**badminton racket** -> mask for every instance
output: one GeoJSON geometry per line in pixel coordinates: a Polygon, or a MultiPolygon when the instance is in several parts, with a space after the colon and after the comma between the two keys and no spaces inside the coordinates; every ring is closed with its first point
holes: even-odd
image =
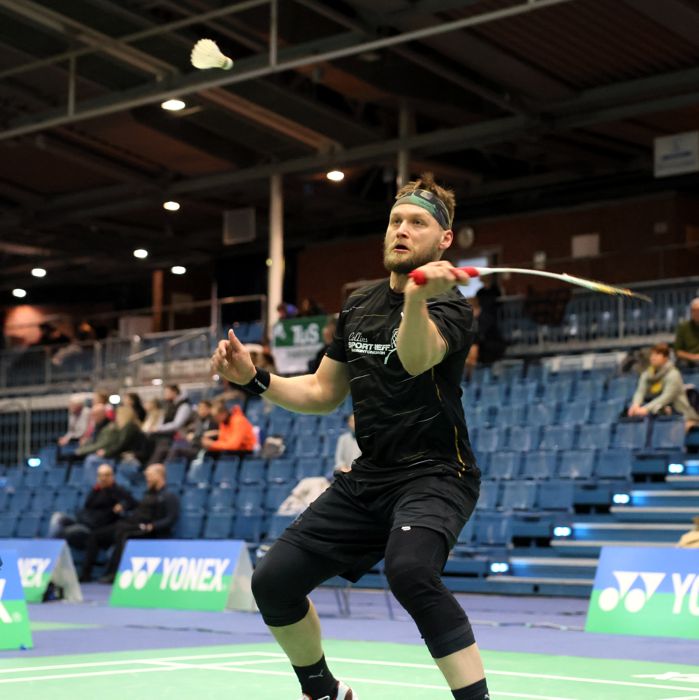
{"type": "MultiPolygon", "coordinates": [[[[578,277],[565,273],[559,274],[546,271],[515,268],[496,268],[470,267],[457,268],[471,277],[480,277],[492,274],[503,273],[523,274],[551,278],[588,289],[592,291],[605,294],[639,299],[648,302],[652,302],[651,298],[643,294],[631,290],[627,288],[612,286],[605,283],[578,277]]],[[[419,286],[424,285],[427,281],[425,273],[418,269],[409,273],[409,277],[419,286]]]]}

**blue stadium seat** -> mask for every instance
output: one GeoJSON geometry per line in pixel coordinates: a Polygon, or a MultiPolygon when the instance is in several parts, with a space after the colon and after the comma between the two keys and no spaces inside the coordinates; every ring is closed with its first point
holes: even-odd
{"type": "Polygon", "coordinates": [[[276,484],[268,487],[264,501],[264,510],[275,512],[283,502],[289,495],[292,489],[292,486],[288,484],[276,484]]]}
{"type": "Polygon", "coordinates": [[[342,432],[347,430],[346,417],[343,413],[335,412],[334,413],[322,416],[320,416],[319,423],[319,429],[321,433],[326,433],[330,431],[342,432]]]}
{"type": "Polygon", "coordinates": [[[270,484],[288,484],[295,481],[295,463],[293,459],[285,458],[278,458],[269,460],[267,475],[267,482],[270,484]]]}
{"type": "Polygon", "coordinates": [[[262,533],[263,515],[261,512],[254,512],[250,513],[238,513],[235,517],[233,525],[233,538],[253,543],[260,541],[262,533]]]}
{"type": "Polygon", "coordinates": [[[208,457],[200,461],[194,461],[190,464],[186,474],[186,484],[204,484],[208,485],[211,481],[212,473],[214,464],[212,458],[208,457]]]}
{"type": "Polygon", "coordinates": [[[236,511],[243,510],[249,511],[255,509],[261,509],[263,504],[265,489],[261,486],[251,485],[241,487],[235,498],[235,507],[236,511]]]}
{"type": "Polygon", "coordinates": [[[500,479],[512,479],[517,477],[519,473],[521,452],[499,452],[491,457],[490,475],[495,478],[500,479]]]}
{"type": "Polygon", "coordinates": [[[477,508],[480,510],[494,510],[499,506],[500,500],[500,485],[498,481],[488,480],[481,481],[480,494],[477,504],[477,508]]]}
{"type": "Polygon", "coordinates": [[[524,510],[530,510],[534,508],[537,498],[537,483],[532,481],[514,481],[503,484],[503,493],[501,501],[501,507],[505,509],[524,510]]]}
{"type": "Polygon", "coordinates": [[[503,546],[510,543],[512,532],[512,525],[511,518],[505,514],[500,513],[496,514],[484,513],[480,512],[477,516],[476,525],[476,543],[488,546],[503,546]]]}
{"type": "Polygon", "coordinates": [[[562,451],[558,473],[562,478],[577,479],[590,479],[593,473],[596,452],[593,450],[567,450],[569,451],[562,451]]]}
{"type": "Polygon", "coordinates": [[[618,420],[624,407],[624,401],[617,399],[601,402],[597,402],[594,406],[590,416],[590,422],[596,424],[607,424],[612,423],[618,420]]]}
{"type": "Polygon", "coordinates": [[[78,499],[78,494],[77,490],[69,487],[63,487],[57,491],[51,510],[70,514],[83,505],[78,499]]]}
{"type": "Polygon", "coordinates": [[[544,426],[554,424],[556,416],[557,405],[554,401],[544,403],[536,403],[528,406],[527,415],[527,424],[531,426],[544,426]]]}
{"type": "Polygon", "coordinates": [[[180,503],[182,511],[201,512],[205,510],[209,494],[208,488],[196,487],[185,488],[182,494],[180,503]]]}
{"type": "Polygon", "coordinates": [[[578,438],[577,447],[582,450],[599,449],[606,449],[610,446],[612,428],[612,424],[588,424],[580,426],[578,438]]]}
{"type": "Polygon", "coordinates": [[[539,438],[540,428],[537,426],[512,426],[509,431],[508,444],[510,450],[525,452],[537,449],[539,445],[539,438]]]}
{"type": "Polygon", "coordinates": [[[538,383],[536,382],[526,381],[528,382],[517,383],[510,385],[509,402],[512,404],[530,404],[535,402],[536,400],[538,389],[538,383]]]}
{"type": "Polygon", "coordinates": [[[233,486],[237,483],[240,459],[239,457],[227,456],[221,456],[216,463],[213,478],[213,483],[217,485],[225,484],[229,486],[233,486]]]}
{"type": "Polygon", "coordinates": [[[544,385],[543,399],[546,403],[565,402],[569,401],[571,397],[573,386],[573,380],[569,378],[557,378],[556,375],[549,375],[548,381],[544,385]]]}
{"type": "Polygon", "coordinates": [[[526,412],[527,407],[524,405],[503,405],[497,408],[497,415],[496,424],[509,426],[525,424],[526,412]]]}
{"type": "Polygon", "coordinates": [[[32,496],[32,490],[23,487],[16,490],[11,499],[8,508],[9,512],[18,513],[26,511],[32,496]]]}
{"type": "Polygon", "coordinates": [[[10,498],[10,494],[4,490],[0,490],[0,513],[3,513],[6,509],[6,507],[9,502],[10,498]]]}
{"type": "Polygon", "coordinates": [[[265,405],[264,401],[261,399],[250,397],[245,408],[245,416],[255,425],[260,425],[264,422],[266,422],[265,405]]]}
{"type": "Polygon", "coordinates": [[[267,427],[267,431],[268,435],[275,435],[286,436],[292,433],[293,427],[293,414],[289,413],[284,414],[272,414],[267,427]]]}
{"type": "Polygon", "coordinates": [[[538,507],[543,510],[556,510],[569,511],[573,509],[574,501],[575,485],[573,481],[555,480],[539,483],[538,498],[538,507]]]}
{"type": "Polygon", "coordinates": [[[41,513],[35,513],[25,512],[19,517],[15,534],[16,537],[21,538],[33,538],[38,536],[41,525],[42,515],[41,513]]]}
{"type": "Polygon", "coordinates": [[[314,457],[319,455],[320,451],[320,441],[318,435],[299,435],[296,440],[295,455],[297,457],[314,457]]]}
{"type": "Polygon", "coordinates": [[[234,516],[230,510],[223,512],[212,512],[207,515],[203,536],[206,539],[226,539],[230,537],[232,531],[234,516]]]}
{"type": "Polygon", "coordinates": [[[457,539],[457,545],[468,546],[473,543],[475,536],[475,518],[472,516],[466,523],[461,530],[457,539]]]}
{"type": "Polygon", "coordinates": [[[263,484],[266,479],[267,460],[258,458],[247,457],[243,459],[238,476],[238,483],[242,485],[263,484]]]}
{"type": "Polygon", "coordinates": [[[295,434],[300,435],[319,435],[319,423],[318,416],[314,415],[297,415],[294,421],[293,428],[295,434]]]}
{"type": "Polygon", "coordinates": [[[53,489],[41,488],[35,491],[29,504],[28,509],[29,512],[38,513],[42,514],[51,512],[55,498],[55,492],[53,489]]]}
{"type": "Polygon", "coordinates": [[[0,538],[10,538],[14,536],[14,534],[17,522],[17,519],[15,515],[0,515],[0,538]]]}
{"type": "Polygon", "coordinates": [[[503,401],[503,390],[500,384],[494,384],[490,385],[483,385],[480,390],[479,404],[487,407],[490,406],[499,406],[503,401]]]}
{"type": "Polygon", "coordinates": [[[301,480],[302,478],[320,476],[324,475],[325,471],[325,465],[324,460],[317,458],[301,458],[296,461],[296,466],[295,477],[297,481],[301,480]]]}
{"type": "Polygon", "coordinates": [[[635,420],[622,421],[617,424],[615,434],[611,445],[616,448],[640,449],[646,446],[647,435],[648,431],[648,425],[645,420],[639,421],[635,420]]]}
{"type": "Polygon", "coordinates": [[[680,418],[678,419],[654,419],[652,427],[651,447],[658,449],[681,449],[685,440],[685,433],[684,420],[680,418]]]}
{"type": "Polygon", "coordinates": [[[573,395],[573,402],[584,401],[589,402],[594,401],[598,401],[602,399],[605,391],[604,379],[588,379],[586,380],[578,381],[575,387],[573,395]]]}
{"type": "Polygon", "coordinates": [[[613,378],[609,381],[607,395],[610,400],[614,399],[624,403],[629,403],[632,397],[639,379],[633,376],[619,376],[613,378]]]}
{"type": "Polygon", "coordinates": [[[632,462],[632,454],[631,450],[623,448],[614,448],[616,449],[603,450],[599,455],[595,472],[596,476],[601,479],[627,479],[631,476],[632,462]]]}
{"type": "Polygon", "coordinates": [[[167,475],[167,483],[172,486],[180,486],[183,482],[187,466],[187,459],[177,459],[175,460],[168,460],[165,464],[167,475]]]}
{"type": "Polygon", "coordinates": [[[467,424],[470,427],[483,427],[491,425],[491,414],[490,407],[479,405],[465,404],[462,396],[462,406],[463,406],[467,424]]]}
{"type": "Polygon", "coordinates": [[[204,514],[190,511],[185,511],[180,514],[175,531],[175,537],[179,539],[198,539],[202,536],[202,532],[204,519],[204,514]]]}
{"type": "Polygon", "coordinates": [[[280,515],[275,515],[271,518],[269,530],[268,530],[266,539],[270,541],[275,541],[294,520],[295,520],[296,516],[280,515]]]}
{"type": "Polygon", "coordinates": [[[341,434],[337,433],[326,433],[322,440],[320,450],[320,455],[323,457],[330,457],[334,458],[336,451],[337,443],[341,434]]]}
{"type": "Polygon", "coordinates": [[[542,479],[553,478],[556,474],[556,451],[546,451],[542,450],[529,452],[524,455],[524,463],[522,475],[529,478],[542,479]]]}
{"type": "Polygon", "coordinates": [[[592,407],[592,403],[577,402],[562,404],[560,412],[559,424],[566,425],[577,425],[587,423],[590,419],[592,407]]]}
{"type": "Polygon", "coordinates": [[[209,495],[207,509],[210,511],[232,511],[234,507],[236,493],[234,489],[219,487],[212,489],[209,495]]]}
{"type": "Polygon", "coordinates": [[[55,466],[55,465],[48,470],[45,482],[46,486],[53,488],[58,488],[62,486],[66,483],[67,469],[65,466],[55,466]]]}
{"type": "Polygon", "coordinates": [[[476,459],[477,465],[481,473],[481,478],[487,478],[489,470],[491,459],[492,453],[478,453],[474,452],[476,459]]]}
{"type": "Polygon", "coordinates": [[[41,467],[36,468],[26,468],[24,476],[22,480],[22,484],[24,487],[36,489],[40,487],[44,484],[46,476],[48,470],[41,467]]]}
{"type": "Polygon", "coordinates": [[[505,431],[503,426],[503,429],[495,428],[481,428],[479,429],[477,442],[473,442],[475,447],[480,453],[491,452],[495,452],[503,447],[505,440],[505,431]]]}
{"type": "Polygon", "coordinates": [[[551,425],[543,427],[543,435],[540,444],[540,448],[546,450],[567,450],[572,449],[575,436],[575,429],[573,425],[551,425]]]}

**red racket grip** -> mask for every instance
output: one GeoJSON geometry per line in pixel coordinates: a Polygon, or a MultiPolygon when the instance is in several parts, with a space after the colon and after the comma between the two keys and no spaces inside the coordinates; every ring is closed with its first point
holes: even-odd
{"type": "MultiPolygon", "coordinates": [[[[425,284],[427,280],[425,275],[422,270],[417,269],[409,273],[408,277],[413,280],[416,285],[421,286],[425,284]]],[[[472,267],[462,267],[460,268],[454,268],[466,273],[470,277],[479,277],[479,272],[476,268],[472,267]]]]}

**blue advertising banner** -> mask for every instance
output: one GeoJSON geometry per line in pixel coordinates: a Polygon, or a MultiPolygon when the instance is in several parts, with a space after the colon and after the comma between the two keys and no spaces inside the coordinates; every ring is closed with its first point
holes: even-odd
{"type": "Polygon", "coordinates": [[[65,541],[58,539],[0,539],[0,548],[14,549],[17,553],[17,565],[26,601],[30,603],[41,602],[50,582],[63,590],[63,599],[74,602],[82,601],[82,597],[70,550],[65,541]]]}
{"type": "Polygon", "coordinates": [[[699,549],[638,548],[634,547],[604,547],[601,553],[587,616],[586,631],[635,635],[699,639],[699,549]]]}
{"type": "Polygon", "coordinates": [[[256,610],[250,587],[252,568],[246,543],[238,540],[210,541],[170,540],[132,540],[127,543],[111,593],[110,605],[120,607],[162,608],[221,611],[227,609],[256,610]]]}
{"type": "Polygon", "coordinates": [[[13,550],[1,548],[0,553],[0,559],[2,563],[0,567],[0,650],[24,649],[33,647],[26,602],[18,573],[17,558],[17,553],[13,550]]]}

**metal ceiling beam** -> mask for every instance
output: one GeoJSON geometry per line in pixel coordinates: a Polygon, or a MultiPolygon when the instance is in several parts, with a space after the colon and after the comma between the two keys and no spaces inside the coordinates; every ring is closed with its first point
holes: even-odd
{"type": "MultiPolygon", "coordinates": [[[[210,78],[199,73],[163,80],[163,87],[150,84],[126,91],[117,97],[111,96],[105,99],[88,100],[76,104],[76,113],[57,116],[46,115],[33,117],[28,124],[26,119],[15,120],[10,128],[0,132],[0,141],[58,126],[119,112],[130,108],[198,92],[204,89],[234,84],[323,62],[397,45],[521,15],[574,1],[570,0],[538,0],[534,3],[527,1],[512,7],[493,11],[474,16],[371,41],[357,42],[356,36],[349,36],[351,45],[347,45],[347,35],[324,38],[320,43],[336,47],[320,53],[309,53],[314,42],[279,51],[279,60],[277,64],[260,66],[260,57],[240,60],[237,69],[228,74],[215,73],[217,77],[210,78]]],[[[14,0],[0,0],[5,3],[14,0]]]]}
{"type": "Polygon", "coordinates": [[[699,14],[689,6],[677,0],[664,0],[660,3],[655,0],[622,0],[633,10],[649,18],[655,23],[667,29],[671,32],[682,38],[694,46],[699,46],[699,14]]]}

